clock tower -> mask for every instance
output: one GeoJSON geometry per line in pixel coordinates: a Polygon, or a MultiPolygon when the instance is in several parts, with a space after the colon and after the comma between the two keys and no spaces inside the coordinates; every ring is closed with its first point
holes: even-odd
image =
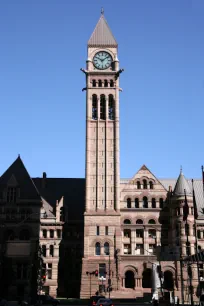
{"type": "Polygon", "coordinates": [[[118,54],[118,45],[109,27],[102,11],[100,18],[88,42],[88,56],[86,64],[86,69],[81,69],[86,75],[86,109],[86,193],[84,221],[84,255],[82,267],[81,294],[82,298],[89,297],[90,294],[94,295],[99,289],[100,280],[104,277],[103,284],[107,287],[111,285],[108,276],[110,271],[112,273],[111,286],[116,287],[117,277],[118,272],[115,265],[114,257],[114,253],[116,249],[120,248],[120,170],[119,144],[119,76],[122,71],[119,67],[118,54]],[[92,271],[98,271],[98,276],[93,278],[90,289],[90,279],[92,271]]]}

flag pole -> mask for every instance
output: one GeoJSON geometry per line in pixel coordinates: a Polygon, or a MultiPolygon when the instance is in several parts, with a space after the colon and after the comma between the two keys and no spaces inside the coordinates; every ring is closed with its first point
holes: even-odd
{"type": "Polygon", "coordinates": [[[204,196],[204,169],[203,165],[201,166],[202,172],[202,176],[203,190],[203,198],[204,196]]]}
{"type": "Polygon", "coordinates": [[[196,202],[194,188],[194,181],[192,178],[192,185],[193,199],[194,215],[194,220],[195,238],[196,252],[195,256],[196,254],[196,261],[198,277],[198,288],[199,304],[200,304],[201,287],[200,278],[199,260],[199,259],[197,255],[198,251],[198,243],[197,230],[197,226],[196,219],[198,218],[198,214],[196,202]]]}
{"type": "MultiPolygon", "coordinates": [[[[190,251],[189,234],[189,227],[188,222],[189,208],[187,200],[186,191],[184,188],[185,202],[183,209],[183,221],[185,221],[186,230],[187,242],[186,240],[187,250],[187,256],[190,256],[190,251]]],[[[190,293],[191,305],[194,305],[193,296],[192,276],[192,269],[190,264],[188,262],[187,264],[187,272],[189,277],[190,283],[190,287],[189,289],[190,293]]]]}

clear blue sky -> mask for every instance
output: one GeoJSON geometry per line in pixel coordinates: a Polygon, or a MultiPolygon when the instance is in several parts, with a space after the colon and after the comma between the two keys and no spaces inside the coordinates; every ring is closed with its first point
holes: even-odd
{"type": "Polygon", "coordinates": [[[100,8],[104,7],[106,18],[119,45],[119,58],[121,67],[126,70],[121,76],[121,86],[123,90],[120,96],[120,135],[121,177],[132,177],[142,165],[146,164],[157,177],[177,177],[181,164],[187,177],[201,177],[201,166],[204,162],[203,121],[204,99],[204,0],[175,0],[167,1],[133,0],[129,1],[107,0],[34,0],[1,0],[0,5],[0,110],[1,151],[0,176],[20,154],[31,176],[41,176],[43,171],[47,172],[48,177],[85,177],[85,92],[80,91],[85,85],[85,77],[80,71],[80,67],[85,67],[87,42],[100,16],[100,8]]]}

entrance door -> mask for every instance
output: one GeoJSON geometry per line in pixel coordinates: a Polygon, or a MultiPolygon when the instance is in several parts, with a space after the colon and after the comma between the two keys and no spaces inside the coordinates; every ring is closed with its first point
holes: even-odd
{"type": "Polygon", "coordinates": [[[135,282],[134,273],[131,271],[127,271],[125,274],[125,288],[130,288],[134,289],[135,287],[135,282]]]}

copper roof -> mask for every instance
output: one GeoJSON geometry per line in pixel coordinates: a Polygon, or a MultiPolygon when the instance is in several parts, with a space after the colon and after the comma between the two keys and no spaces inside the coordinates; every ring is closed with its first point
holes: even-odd
{"type": "Polygon", "coordinates": [[[112,33],[104,16],[103,13],[102,13],[100,18],[90,38],[88,42],[88,47],[117,47],[118,45],[112,33]]]}
{"type": "Polygon", "coordinates": [[[192,193],[189,185],[187,181],[182,172],[181,172],[177,180],[174,190],[174,194],[177,195],[181,196],[185,194],[186,193],[188,195],[192,195],[192,193]]]}

